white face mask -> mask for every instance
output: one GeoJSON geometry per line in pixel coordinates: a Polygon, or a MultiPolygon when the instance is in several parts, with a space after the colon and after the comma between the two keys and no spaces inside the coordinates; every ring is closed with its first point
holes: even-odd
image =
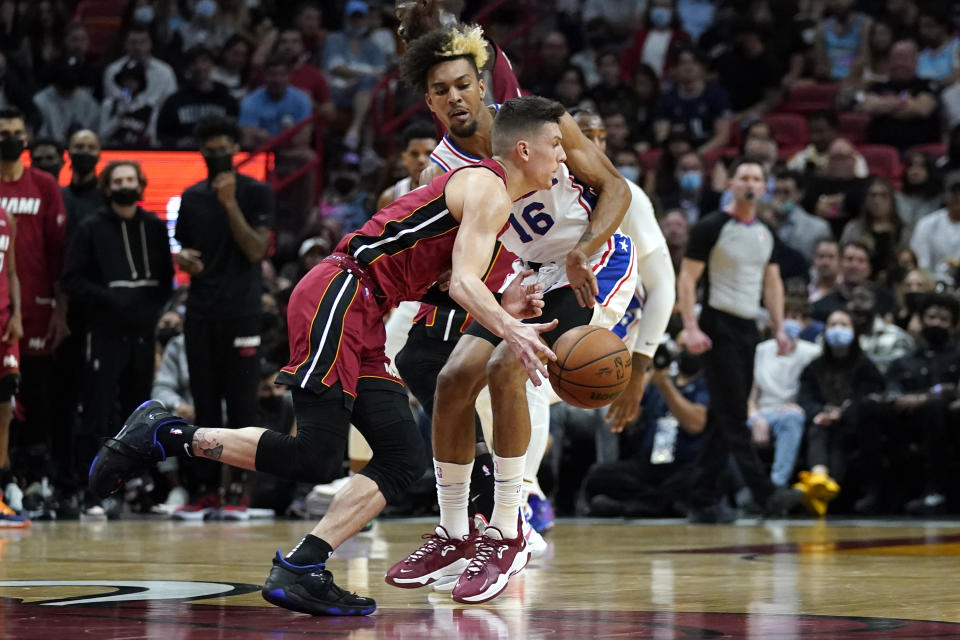
{"type": "Polygon", "coordinates": [[[616,167],[617,171],[626,179],[632,182],[637,183],[639,176],[639,168],[636,166],[627,165],[625,166],[620,166],[616,167]]]}
{"type": "Polygon", "coordinates": [[[148,5],[141,6],[134,10],[133,16],[134,22],[148,24],[154,20],[155,16],[155,11],[153,7],[148,5]]]}

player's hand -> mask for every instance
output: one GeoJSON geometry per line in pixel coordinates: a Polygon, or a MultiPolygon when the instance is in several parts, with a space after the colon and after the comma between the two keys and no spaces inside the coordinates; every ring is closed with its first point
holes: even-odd
{"type": "Polygon", "coordinates": [[[528,285],[523,284],[524,280],[535,272],[529,269],[518,273],[503,292],[501,299],[501,307],[514,318],[523,319],[541,316],[543,306],[544,308],[543,295],[544,286],[541,282],[528,285]]]}
{"type": "Polygon", "coordinates": [[[222,205],[226,206],[234,202],[236,198],[236,175],[232,172],[224,172],[216,175],[211,185],[216,194],[218,199],[222,205]]]}
{"type": "Polygon", "coordinates": [[[63,307],[55,307],[48,323],[48,329],[45,338],[45,343],[49,345],[52,350],[56,349],[70,334],[65,311],[63,307]]]}
{"type": "Polygon", "coordinates": [[[1,340],[6,343],[11,344],[17,343],[22,338],[23,334],[22,316],[19,312],[18,313],[12,314],[4,330],[1,340]]]}
{"type": "Polygon", "coordinates": [[[595,298],[598,294],[598,287],[596,278],[590,266],[588,258],[581,249],[575,248],[566,256],[566,272],[569,283],[576,296],[579,306],[587,308],[593,308],[595,304],[595,298]]]}
{"type": "Polygon", "coordinates": [[[518,321],[510,323],[506,326],[503,337],[523,365],[530,379],[535,386],[540,386],[543,379],[548,379],[549,375],[546,364],[542,358],[555,361],[557,357],[552,350],[540,340],[540,334],[554,329],[559,321],[555,319],[549,323],[527,324],[518,321]]]}
{"type": "Polygon", "coordinates": [[[191,276],[196,275],[205,269],[205,266],[201,259],[201,253],[195,249],[183,248],[178,254],[176,260],[179,267],[191,276]]]}
{"type": "Polygon", "coordinates": [[[606,420],[609,424],[611,432],[620,433],[638,418],[645,388],[645,372],[633,370],[631,375],[631,379],[626,388],[611,404],[606,415],[606,420]]]}
{"type": "Polygon", "coordinates": [[[448,291],[449,289],[452,272],[452,270],[447,270],[441,274],[437,279],[437,284],[440,291],[448,291]]]}
{"type": "Polygon", "coordinates": [[[698,327],[694,327],[685,331],[686,341],[686,347],[689,352],[695,355],[704,353],[712,348],[712,340],[698,327]]]}

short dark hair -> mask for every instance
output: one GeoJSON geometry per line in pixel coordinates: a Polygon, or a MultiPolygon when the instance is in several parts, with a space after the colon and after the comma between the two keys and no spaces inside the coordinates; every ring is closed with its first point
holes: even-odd
{"type": "Polygon", "coordinates": [[[415,120],[402,130],[400,135],[401,149],[405,149],[412,140],[429,138],[434,140],[438,137],[434,126],[429,122],[422,120],[415,120]]]}
{"type": "Polygon", "coordinates": [[[147,186],[147,178],[143,171],[141,166],[138,162],[131,160],[116,160],[108,163],[98,177],[100,191],[106,193],[109,187],[113,172],[119,167],[128,166],[135,169],[141,187],[144,188],[147,186]]]}
{"type": "Polygon", "coordinates": [[[707,62],[706,57],[702,51],[693,44],[686,43],[682,43],[677,45],[669,55],[669,59],[672,66],[676,65],[682,55],[687,54],[691,55],[697,63],[704,67],[707,67],[707,62]]]}
{"type": "Polygon", "coordinates": [[[216,57],[210,48],[202,44],[197,44],[186,50],[183,54],[183,62],[186,67],[190,66],[197,60],[203,57],[205,57],[212,62],[216,61],[216,57]]]}
{"type": "Polygon", "coordinates": [[[51,138],[37,138],[31,141],[29,148],[32,153],[37,147],[51,146],[55,147],[58,153],[62,155],[65,149],[59,141],[51,138]]]}
{"type": "Polygon", "coordinates": [[[938,293],[933,292],[925,294],[919,306],[918,310],[921,317],[930,308],[935,306],[946,309],[951,315],[951,325],[956,325],[960,314],[960,302],[955,296],[948,293],[938,293]]]}
{"type": "Polygon", "coordinates": [[[203,145],[206,141],[214,137],[225,136],[237,143],[241,141],[241,134],[240,129],[235,119],[227,116],[209,116],[200,120],[194,128],[194,137],[197,141],[199,145],[203,145]]]}
{"type": "Polygon", "coordinates": [[[872,247],[862,240],[855,239],[851,240],[847,240],[840,245],[840,253],[841,257],[848,248],[853,247],[860,249],[867,255],[870,260],[872,260],[874,252],[872,247]]]}
{"type": "Polygon", "coordinates": [[[26,122],[26,118],[22,111],[15,107],[7,107],[0,109],[0,120],[15,119],[19,119],[22,121],[26,122]]]}
{"type": "Polygon", "coordinates": [[[792,180],[795,184],[797,189],[803,191],[805,188],[805,177],[801,172],[793,170],[783,170],[775,175],[775,180],[792,180]]]}
{"type": "Polygon", "coordinates": [[[400,61],[401,74],[405,82],[417,91],[423,93],[427,91],[427,75],[434,66],[441,63],[459,59],[467,59],[479,79],[480,75],[474,56],[468,53],[450,55],[443,53],[455,32],[454,28],[430,32],[406,44],[406,51],[400,61]]]}
{"type": "Polygon", "coordinates": [[[763,160],[754,156],[740,156],[732,160],[729,171],[729,175],[731,179],[735,176],[739,168],[744,165],[752,164],[760,167],[765,181],[767,178],[767,171],[763,164],[763,160]]]}
{"type": "Polygon", "coordinates": [[[278,53],[272,53],[267,59],[264,65],[264,69],[274,68],[280,66],[284,67],[289,72],[292,68],[292,64],[288,57],[281,55],[278,53]]]}
{"type": "Polygon", "coordinates": [[[497,154],[513,144],[519,137],[525,135],[549,122],[558,123],[566,111],[560,103],[543,97],[530,95],[511,99],[504,103],[500,108],[495,118],[491,138],[493,152],[497,154]]]}
{"type": "Polygon", "coordinates": [[[819,109],[811,111],[807,114],[806,119],[808,123],[819,120],[824,121],[834,129],[837,129],[839,125],[839,118],[836,111],[827,109],[819,109]]]}

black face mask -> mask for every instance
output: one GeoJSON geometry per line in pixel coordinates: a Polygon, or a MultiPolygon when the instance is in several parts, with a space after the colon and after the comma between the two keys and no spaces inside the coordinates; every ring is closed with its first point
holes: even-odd
{"type": "Polygon", "coordinates": [[[99,160],[99,156],[88,152],[76,152],[69,155],[72,168],[75,174],[83,175],[87,175],[94,171],[99,160]]]}
{"type": "Polygon", "coordinates": [[[857,328],[862,332],[872,329],[875,315],[875,311],[869,310],[865,311],[861,310],[850,312],[855,326],[857,328]]]}
{"type": "Polygon", "coordinates": [[[141,190],[134,188],[122,188],[124,189],[113,190],[109,195],[110,201],[119,206],[129,206],[137,203],[141,198],[141,190]]]}
{"type": "Polygon", "coordinates": [[[59,175],[62,168],[62,164],[58,163],[48,163],[46,164],[33,162],[33,166],[53,176],[55,179],[59,179],[59,175]]]}
{"type": "Polygon", "coordinates": [[[924,326],[921,331],[922,335],[931,347],[939,347],[946,343],[950,337],[949,328],[939,326],[924,326]]]}
{"type": "Polygon", "coordinates": [[[3,161],[14,162],[20,158],[25,148],[25,144],[23,140],[17,137],[8,136],[0,139],[0,157],[3,161]]]}
{"type": "Polygon", "coordinates": [[[159,329],[157,333],[157,340],[164,348],[170,340],[180,334],[180,330],[178,327],[168,326],[164,326],[159,329]]]}
{"type": "Polygon", "coordinates": [[[912,313],[919,313],[920,306],[924,300],[926,294],[922,292],[910,292],[904,294],[904,305],[908,312],[912,313]]]}
{"type": "Polygon", "coordinates": [[[260,397],[260,406],[266,411],[273,413],[279,412],[283,404],[283,396],[274,396],[272,395],[268,397],[260,397]]]}
{"type": "Polygon", "coordinates": [[[357,182],[352,177],[344,176],[340,176],[333,179],[333,188],[341,195],[348,195],[353,189],[357,182]]]}
{"type": "Polygon", "coordinates": [[[684,350],[679,355],[677,359],[677,364],[679,372],[686,377],[690,377],[700,372],[703,366],[703,360],[702,355],[696,355],[684,350]]]}
{"type": "Polygon", "coordinates": [[[232,155],[228,153],[220,153],[216,154],[203,156],[205,162],[208,170],[208,179],[212,180],[218,175],[222,173],[232,172],[234,168],[232,155]]]}

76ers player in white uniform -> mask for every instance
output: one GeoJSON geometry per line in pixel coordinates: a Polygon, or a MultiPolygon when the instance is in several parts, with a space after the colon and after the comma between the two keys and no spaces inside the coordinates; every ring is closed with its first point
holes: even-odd
{"type": "MultiPolygon", "coordinates": [[[[454,600],[466,603],[485,602],[501,593],[510,577],[524,568],[530,554],[520,530],[521,484],[530,429],[524,373],[510,359],[509,350],[475,322],[456,346],[438,380],[433,425],[434,462],[442,521],[424,545],[388,570],[386,581],[399,587],[417,587],[459,574],[452,593],[454,600]],[[493,409],[495,500],[490,524],[483,533],[467,542],[469,481],[474,455],[474,403],[481,389],[489,383],[493,409]]],[[[631,238],[616,231],[630,202],[630,189],[599,149],[584,136],[569,114],[559,122],[568,167],[561,164],[551,189],[529,193],[514,202],[511,217],[498,239],[520,258],[515,275],[541,284],[544,292],[542,315],[536,321],[554,323],[555,329],[541,334],[549,344],[571,327],[589,324],[612,327],[620,320],[636,288],[635,250],[631,238]]],[[[483,105],[484,88],[476,69],[483,66],[485,48],[477,44],[479,29],[434,32],[410,44],[402,62],[407,79],[425,90],[428,107],[450,131],[431,158],[444,170],[479,162],[491,154],[493,112],[483,105]]]]}

